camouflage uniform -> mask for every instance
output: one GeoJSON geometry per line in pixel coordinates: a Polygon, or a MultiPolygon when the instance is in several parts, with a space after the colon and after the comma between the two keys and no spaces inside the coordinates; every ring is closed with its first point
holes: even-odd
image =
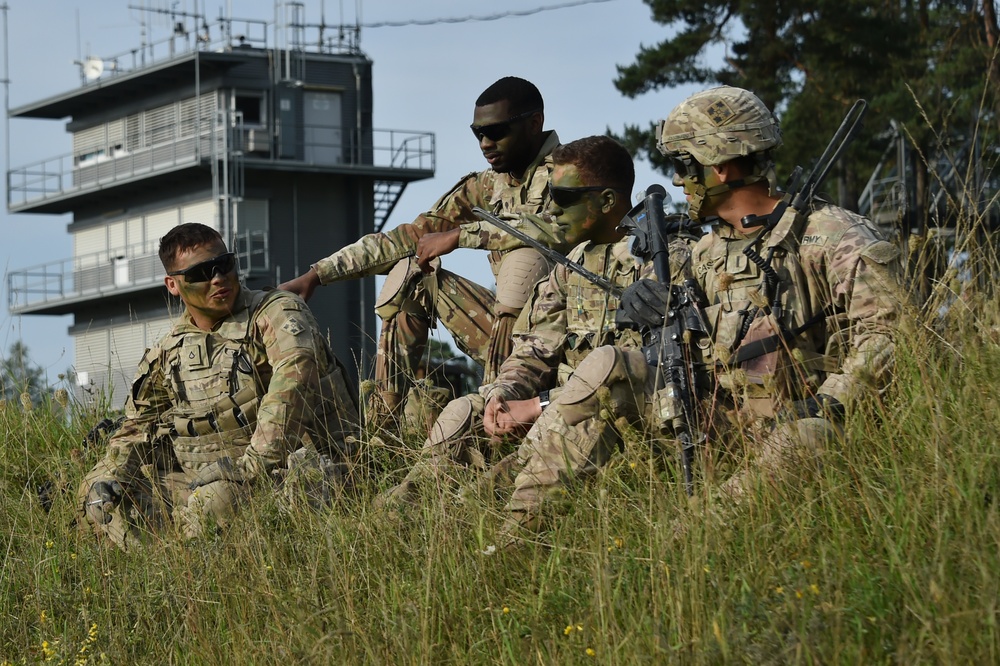
{"type": "MultiPolygon", "coordinates": [[[[788,331],[815,322],[778,350],[749,360],[734,369],[726,364],[737,350],[736,333],[742,314],[760,300],[761,270],[741,252],[754,238],[741,237],[722,223],[694,246],[691,263],[697,280],[709,300],[705,315],[711,336],[700,345],[704,362],[717,361],[717,413],[705,417],[710,439],[740,439],[754,453],[757,469],[776,475],[804,459],[814,458],[825,443],[840,434],[838,423],[821,417],[775,422],[774,415],[791,401],[822,393],[848,404],[864,393],[885,385],[890,371],[894,332],[903,303],[898,286],[898,248],[881,238],[866,219],[834,206],[821,205],[809,215],[800,244],[787,232],[796,214],[792,210],[763,243],[777,247],[772,264],[786,287],[782,294],[781,325],[788,331]]],[[[594,471],[620,443],[618,417],[633,423],[642,412],[640,398],[649,392],[650,372],[640,352],[607,346],[592,353],[530,431],[519,455],[528,459],[517,479],[507,510],[511,512],[507,532],[519,526],[537,528],[543,502],[569,478],[594,471]]],[[[769,337],[776,329],[773,314],[756,318],[741,345],[769,337]]],[[[723,489],[734,498],[746,492],[749,476],[740,473],[727,481],[723,489]]]]}
{"type": "MultiPolygon", "coordinates": [[[[710,335],[698,344],[702,359],[717,368],[713,410],[699,416],[714,447],[722,437],[739,440],[755,455],[756,468],[769,475],[800,467],[794,463],[813,458],[840,430],[829,409],[852,403],[858,396],[884,387],[890,371],[894,331],[905,303],[898,284],[898,251],[864,218],[818,201],[800,215],[789,207],[771,231],[752,230],[746,237],[720,221],[693,249],[692,265],[709,303],[705,315],[710,335]],[[773,251],[771,266],[777,275],[778,297],[772,304],[762,294],[763,272],[742,251],[752,243],[763,258],[773,251]]],[[[657,147],[673,164],[675,184],[684,186],[692,219],[701,220],[703,208],[732,190],[758,183],[766,185],[771,207],[778,203],[772,150],[782,145],[778,121],[756,96],[742,88],[722,87],[696,93],[677,106],[659,126],[657,147]],[[708,178],[711,168],[741,158],[739,178],[730,181],[708,178]]],[[[638,353],[611,348],[593,352],[531,430],[525,443],[533,447],[531,459],[516,481],[507,529],[537,524],[543,498],[569,475],[594,468],[601,455],[582,453],[606,451],[619,437],[611,419],[619,414],[631,418],[630,402],[647,376],[638,353]]],[[[749,475],[741,472],[726,482],[724,489],[734,498],[746,492],[749,475]]]]}
{"type": "MultiPolygon", "coordinates": [[[[642,347],[642,337],[637,331],[617,328],[615,323],[618,299],[566,267],[558,264],[547,278],[536,285],[531,299],[519,318],[513,334],[515,348],[502,365],[495,381],[480,388],[480,394],[461,397],[448,404],[435,423],[421,453],[421,459],[410,471],[404,481],[390,492],[389,497],[400,498],[410,495],[418,482],[452,469],[455,463],[481,472],[508,451],[494,449],[496,444],[487,438],[482,427],[486,401],[495,396],[510,400],[531,399],[547,389],[554,404],[562,386],[572,379],[577,368],[594,349],[608,345],[631,349],[642,347]]],[[[640,278],[654,277],[652,263],[641,264],[629,252],[628,238],[613,244],[582,243],[567,256],[571,259],[623,289],[640,278]]],[[[676,276],[689,275],[690,239],[680,238],[670,243],[670,264],[676,276]]],[[[539,421],[546,420],[547,408],[539,421]]],[[[522,444],[521,452],[528,451],[522,444]]]]}
{"type": "Polygon", "coordinates": [[[548,171],[551,162],[550,153],[560,143],[555,132],[549,131],[538,154],[523,174],[514,175],[486,170],[466,176],[429,211],[411,222],[382,233],[370,234],[313,265],[322,284],[390,272],[375,307],[383,322],[376,362],[376,382],[389,411],[394,412],[405,397],[420,365],[429,332],[436,316],[453,335],[459,348],[484,367],[487,382],[511,350],[510,335],[515,321],[530,293],[531,286],[552,268],[536,250],[521,246],[519,242],[476,217],[471,208],[480,207],[521,226],[525,231],[550,246],[559,246],[551,228],[540,215],[548,203],[548,171]],[[414,257],[419,238],[427,233],[448,231],[461,227],[459,247],[490,250],[490,263],[497,285],[497,293],[441,268],[423,275],[414,257]]]}
{"type": "MultiPolygon", "coordinates": [[[[123,501],[112,513],[112,522],[100,527],[120,546],[140,543],[143,530],[165,526],[169,514],[187,537],[198,535],[207,519],[221,525],[229,520],[253,483],[284,476],[290,466],[320,465],[323,472],[343,472],[358,425],[356,396],[349,386],[345,369],[333,355],[307,306],[296,296],[282,291],[262,292],[243,289],[231,314],[209,333],[198,328],[187,314],[156,346],[146,351],[126,403],[126,420],[109,442],[107,454],[85,478],[78,495],[83,502],[94,481],[115,479],[126,489],[123,501]],[[230,457],[246,482],[215,481],[191,491],[188,487],[198,471],[221,458],[230,457]]],[[[304,470],[298,470],[303,479],[310,475],[304,470]]]]}

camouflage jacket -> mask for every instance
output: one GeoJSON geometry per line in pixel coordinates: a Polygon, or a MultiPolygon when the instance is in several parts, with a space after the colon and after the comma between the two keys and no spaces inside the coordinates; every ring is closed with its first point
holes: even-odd
{"type": "MultiPolygon", "coordinates": [[[[387,272],[397,261],[414,255],[419,238],[425,234],[461,228],[459,246],[465,248],[500,251],[522,246],[517,240],[481,221],[472,211],[473,207],[480,207],[506,219],[518,221],[528,233],[550,246],[557,245],[551,226],[541,215],[548,203],[548,174],[551,162],[550,154],[560,143],[555,131],[549,131],[538,154],[523,174],[516,176],[506,173],[498,173],[490,169],[467,175],[436,203],[432,209],[417,217],[413,222],[400,225],[388,231],[367,235],[313,265],[322,284],[345,279],[354,279],[387,272]],[[522,215],[532,215],[531,219],[521,220],[522,215]]],[[[499,257],[498,252],[492,252],[490,261],[495,276],[499,257]]]]}
{"type": "MultiPolygon", "coordinates": [[[[495,383],[480,390],[487,399],[495,395],[511,400],[528,399],[547,389],[562,385],[571,373],[592,350],[605,344],[637,349],[643,345],[639,331],[617,328],[615,322],[619,299],[562,265],[557,265],[547,278],[537,284],[515,327],[513,351],[501,367],[495,383]]],[[[641,278],[656,278],[652,262],[640,263],[629,251],[629,238],[610,244],[585,243],[575,247],[567,257],[623,289],[641,278]]],[[[675,283],[690,276],[690,239],[677,237],[669,243],[672,279],[675,283]]]]}
{"type": "Polygon", "coordinates": [[[186,313],[167,335],[144,355],[126,403],[126,420],[110,441],[108,453],[101,465],[109,475],[124,481],[134,475],[141,464],[175,460],[186,470],[196,470],[228,454],[249,479],[284,465],[289,452],[307,444],[324,452],[341,445],[358,424],[356,397],[347,384],[346,374],[322,337],[311,312],[297,296],[282,291],[263,292],[242,290],[232,314],[209,332],[199,329],[186,313]]]}
{"type": "Polygon", "coordinates": [[[695,274],[709,300],[706,314],[715,348],[705,350],[725,364],[741,345],[805,327],[788,344],[789,348],[741,363],[739,371],[723,370],[719,382],[743,400],[758,400],[763,415],[770,416],[782,401],[801,398],[815,392],[826,394],[846,404],[869,387],[884,387],[890,368],[894,334],[905,300],[899,285],[899,249],[884,239],[867,219],[836,206],[818,202],[808,215],[800,232],[792,232],[794,225],[804,221],[790,208],[767,238],[760,239],[759,253],[766,256],[768,248],[775,248],[772,264],[782,285],[777,303],[780,321],[775,322],[775,314],[757,317],[739,342],[743,312],[761,305],[762,272],[742,251],[757,240],[757,235],[743,236],[721,222],[693,248],[692,261],[695,274]]]}

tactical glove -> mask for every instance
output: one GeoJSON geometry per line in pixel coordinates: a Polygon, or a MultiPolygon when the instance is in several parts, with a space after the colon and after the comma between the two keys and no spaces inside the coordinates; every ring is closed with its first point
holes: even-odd
{"type": "Polygon", "coordinates": [[[198,471],[194,479],[189,485],[189,490],[194,490],[202,486],[218,481],[227,481],[241,483],[245,480],[242,470],[236,466],[235,462],[228,456],[219,459],[198,471]]]}
{"type": "Polygon", "coordinates": [[[623,292],[620,301],[620,306],[632,323],[652,328],[663,326],[664,315],[670,294],[669,286],[650,279],[644,278],[628,286],[623,292]]]}
{"type": "Polygon", "coordinates": [[[124,493],[123,488],[117,480],[99,480],[92,484],[88,493],[84,506],[85,513],[89,521],[97,525],[105,525],[111,522],[112,518],[111,512],[120,502],[124,493]]]}
{"type": "Polygon", "coordinates": [[[780,411],[777,417],[777,421],[784,422],[808,418],[825,418],[832,421],[843,421],[845,413],[845,408],[843,404],[833,397],[823,394],[818,394],[805,399],[795,401],[780,411]]]}

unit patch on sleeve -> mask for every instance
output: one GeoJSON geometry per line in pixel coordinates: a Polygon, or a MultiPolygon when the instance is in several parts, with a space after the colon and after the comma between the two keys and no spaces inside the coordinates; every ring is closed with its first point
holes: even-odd
{"type": "Polygon", "coordinates": [[[297,336],[305,330],[304,326],[294,317],[289,317],[280,329],[293,336],[297,336]]]}

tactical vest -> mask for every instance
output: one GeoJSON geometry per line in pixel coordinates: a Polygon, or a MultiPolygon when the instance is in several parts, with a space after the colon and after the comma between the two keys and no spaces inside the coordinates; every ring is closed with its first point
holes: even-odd
{"type": "MultiPolygon", "coordinates": [[[[490,211],[503,220],[518,220],[523,214],[539,214],[543,212],[547,203],[548,185],[548,167],[551,163],[551,156],[546,155],[539,164],[529,169],[524,183],[514,184],[509,174],[495,174],[495,185],[489,205],[490,211]]],[[[500,261],[504,252],[494,250],[490,252],[489,261],[495,279],[498,275],[500,261]]]]}
{"type": "MultiPolygon", "coordinates": [[[[829,321],[808,291],[810,280],[798,256],[776,248],[771,264],[781,281],[779,321],[773,313],[763,316],[761,288],[763,277],[761,269],[742,252],[754,239],[717,237],[706,256],[699,257],[695,269],[710,301],[705,313],[714,345],[707,338],[703,341],[706,360],[714,357],[718,362],[718,379],[721,386],[734,394],[752,411],[762,416],[773,416],[787,401],[800,398],[815,390],[838,364],[840,353],[832,349],[828,335],[828,327],[844,318],[840,317],[829,321]],[[757,355],[734,366],[729,363],[740,348],[764,339],[776,341],[774,351],[757,355]],[[790,330],[798,333],[781,341],[774,337],[790,330]],[[758,315],[751,321],[747,320],[754,311],[758,315]]],[[[839,237],[829,239],[832,246],[839,242],[839,237]]]]}
{"type": "MultiPolygon", "coordinates": [[[[611,344],[627,348],[639,348],[643,345],[641,335],[636,331],[616,329],[615,320],[619,300],[574,271],[567,271],[566,288],[566,363],[571,368],[576,368],[590,352],[598,347],[611,344]]],[[[631,284],[652,270],[651,265],[643,268],[628,254],[624,242],[603,246],[602,251],[595,251],[597,246],[580,245],[569,254],[569,258],[579,263],[592,272],[605,277],[614,284],[623,288],[631,284]]]]}
{"type": "MultiPolygon", "coordinates": [[[[265,348],[253,339],[254,322],[263,307],[283,292],[252,292],[248,307],[222,322],[215,331],[203,331],[189,324],[179,325],[160,342],[160,346],[148,350],[140,366],[140,378],[133,387],[133,396],[139,399],[144,382],[155,362],[160,364],[171,407],[164,415],[157,436],[169,436],[177,459],[185,469],[196,470],[224,456],[239,458],[249,444],[256,425],[257,409],[268,388],[272,375],[265,348]]],[[[321,380],[322,395],[339,395],[326,385],[343,383],[338,364],[329,363],[321,380]]]]}

